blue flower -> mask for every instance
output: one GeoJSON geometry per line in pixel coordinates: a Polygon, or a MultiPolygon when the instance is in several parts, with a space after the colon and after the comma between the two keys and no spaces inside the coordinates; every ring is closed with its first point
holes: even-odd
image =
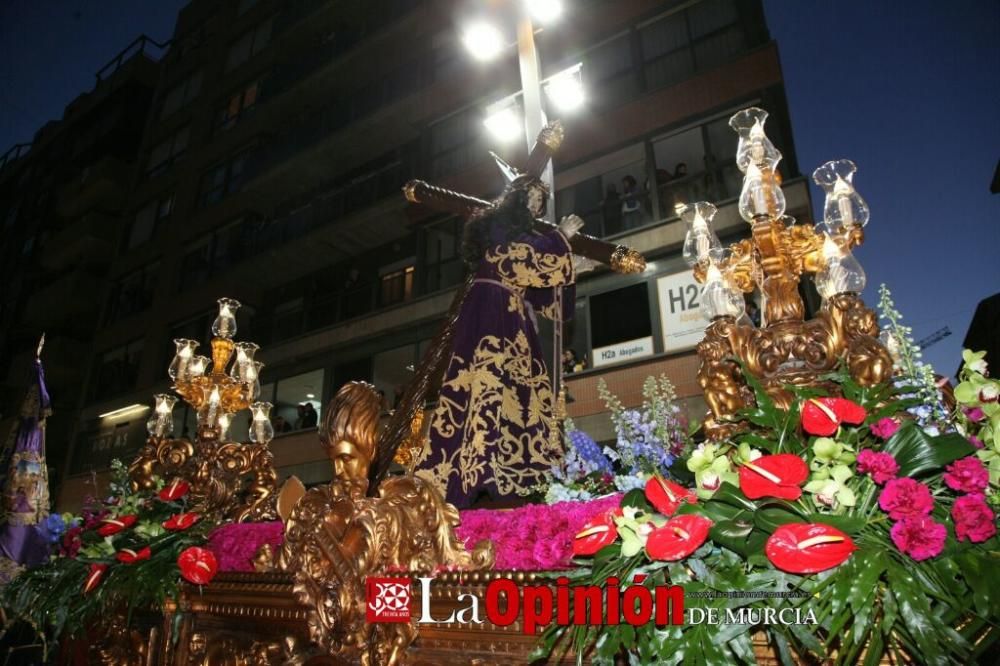
{"type": "Polygon", "coordinates": [[[65,522],[60,514],[52,513],[46,518],[45,527],[50,543],[55,543],[59,540],[61,536],[66,530],[66,526],[65,522]]]}

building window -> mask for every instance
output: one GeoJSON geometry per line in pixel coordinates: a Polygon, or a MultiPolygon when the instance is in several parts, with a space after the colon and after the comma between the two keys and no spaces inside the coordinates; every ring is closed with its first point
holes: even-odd
{"type": "Polygon", "coordinates": [[[643,282],[631,286],[591,296],[589,300],[589,318],[591,330],[591,344],[594,349],[600,348],[647,337],[652,335],[652,328],[647,283],[643,282]]]}
{"type": "Polygon", "coordinates": [[[465,267],[460,255],[463,224],[461,218],[451,218],[427,227],[424,232],[423,247],[424,278],[423,293],[433,292],[459,284],[464,276],[465,267]]]}
{"type": "Polygon", "coordinates": [[[143,340],[138,340],[105,352],[100,355],[91,388],[91,398],[96,401],[110,398],[133,389],[136,383],[143,345],[143,340]]]}
{"type": "Polygon", "coordinates": [[[190,245],[188,249],[182,257],[179,284],[179,290],[182,291],[204,282],[210,276],[211,258],[211,235],[190,245]]]}
{"type": "MultiPolygon", "coordinates": [[[[277,380],[273,385],[273,399],[272,420],[276,434],[298,430],[313,430],[317,428],[321,412],[321,404],[324,381],[324,370],[318,369],[309,372],[277,380]]],[[[261,400],[268,400],[262,389],[261,400]]]]}
{"type": "Polygon", "coordinates": [[[242,119],[246,117],[255,109],[259,92],[260,80],[255,80],[230,96],[216,113],[214,121],[214,128],[215,132],[226,131],[233,127],[242,119]]]}
{"type": "Polygon", "coordinates": [[[194,100],[200,92],[202,83],[203,75],[201,69],[191,74],[171,88],[168,92],[164,100],[161,111],[160,118],[165,119],[194,100]]]}
{"type": "Polygon", "coordinates": [[[395,270],[381,276],[380,281],[380,304],[384,306],[407,301],[413,296],[414,265],[409,265],[399,270],[395,270]]]}
{"type": "Polygon", "coordinates": [[[382,409],[387,411],[396,407],[408,383],[413,379],[415,366],[419,361],[418,344],[410,344],[375,354],[372,358],[372,382],[382,397],[382,409]]]}
{"type": "Polygon", "coordinates": [[[132,249],[148,241],[152,238],[162,221],[172,213],[174,200],[172,192],[157,199],[152,200],[137,212],[130,226],[126,242],[126,249],[132,249]]]}
{"type": "Polygon", "coordinates": [[[184,126],[176,131],[168,138],[155,146],[151,152],[148,160],[146,173],[148,177],[153,177],[163,172],[186,152],[188,146],[190,130],[189,126],[184,126]]]}
{"type": "Polygon", "coordinates": [[[249,148],[241,151],[227,161],[217,165],[206,172],[202,177],[199,198],[202,206],[207,206],[216,203],[228,195],[241,189],[246,165],[250,152],[249,148]]]}
{"type": "Polygon", "coordinates": [[[265,48],[270,41],[272,35],[273,17],[262,22],[242,35],[231,45],[227,55],[226,66],[226,72],[231,70],[245,62],[265,48]]]}
{"type": "Polygon", "coordinates": [[[434,177],[438,178],[461,170],[477,162],[482,156],[481,142],[483,134],[479,109],[473,107],[441,121],[430,128],[431,148],[431,170],[434,177]]]}
{"type": "Polygon", "coordinates": [[[109,324],[121,318],[141,312],[147,309],[152,302],[160,263],[154,262],[128,274],[117,280],[112,289],[106,321],[109,324]]]}
{"type": "Polygon", "coordinates": [[[596,47],[583,56],[583,66],[589,88],[601,92],[596,101],[601,106],[614,106],[635,97],[640,91],[633,65],[631,42],[628,33],[608,41],[596,47]]]}

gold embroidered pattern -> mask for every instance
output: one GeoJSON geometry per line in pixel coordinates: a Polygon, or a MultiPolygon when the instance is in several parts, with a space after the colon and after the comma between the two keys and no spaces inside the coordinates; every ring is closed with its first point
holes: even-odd
{"type": "Polygon", "coordinates": [[[540,252],[527,243],[511,243],[506,246],[498,246],[486,253],[486,261],[493,265],[499,277],[505,282],[523,287],[542,288],[563,286],[573,281],[572,255],[568,254],[564,255],[540,252]]]}
{"type": "Polygon", "coordinates": [[[486,335],[477,346],[470,364],[456,356],[451,361],[461,369],[448,372],[454,378],[444,384],[451,392],[469,400],[465,406],[443,392],[430,427],[442,438],[450,438],[461,430],[461,447],[449,456],[446,451],[439,451],[442,459],[429,467],[424,462],[432,455],[428,446],[424,451],[420,474],[445,492],[450,479],[456,475],[464,492],[469,492],[483,483],[493,483],[500,495],[529,492],[542,481],[548,469],[562,454],[561,445],[550,441],[549,433],[555,425],[552,416],[553,395],[544,364],[532,358],[528,337],[520,330],[513,340],[486,335]]]}

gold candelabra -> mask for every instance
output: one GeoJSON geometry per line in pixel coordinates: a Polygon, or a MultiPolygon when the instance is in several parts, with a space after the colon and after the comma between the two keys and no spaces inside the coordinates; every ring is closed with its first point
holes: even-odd
{"type": "Polygon", "coordinates": [[[276,475],[268,445],[275,434],[270,419],[271,403],[258,400],[261,389],[259,377],[263,364],[253,358],[259,347],[253,342],[235,342],[237,301],[226,297],[218,300],[219,312],[212,325],[211,359],[197,354],[198,341],[176,338],[176,352],[168,370],[174,389],[197,413],[197,427],[194,439],[173,438],[173,409],[178,398],[169,394],[154,395],[155,406],[147,425],[149,439],[129,469],[135,487],[152,488],[155,476],[185,480],[190,484],[193,510],[221,519],[228,518],[239,520],[275,518],[276,475]],[[248,408],[251,416],[248,443],[227,441],[227,432],[235,416],[248,408]],[[247,476],[251,477],[248,487],[244,480],[247,476]]]}
{"type": "Polygon", "coordinates": [[[858,296],[865,285],[865,273],[850,251],[864,241],[863,228],[869,217],[868,206],[852,186],[856,166],[849,160],[830,161],[815,170],[812,178],[825,190],[824,218],[815,227],[797,224],[785,212],[785,199],[776,169],[782,155],[763,132],[767,112],[753,107],[734,114],[729,125],[739,134],[736,161],[744,176],[738,212],[751,225],[751,236],[724,249],[710,226],[717,207],[706,201],[683,206],[679,213],[687,225],[683,254],[704,286],[701,293],[702,312],[711,322],[698,349],[701,362],[698,377],[710,409],[705,425],[709,438],[724,438],[742,426],[736,413],[754,403],[754,396],[743,378],[743,368],[757,379],[777,404],[787,409],[793,398],[786,386],[827,386],[819,377],[844,361],[853,378],[863,385],[874,385],[890,378],[892,367],[890,356],[878,339],[877,317],[858,296]],[[819,312],[808,321],[798,285],[803,275],[811,275],[824,302],[819,312]],[[758,291],[762,300],[760,328],[746,316],[744,295],[758,291]]]}

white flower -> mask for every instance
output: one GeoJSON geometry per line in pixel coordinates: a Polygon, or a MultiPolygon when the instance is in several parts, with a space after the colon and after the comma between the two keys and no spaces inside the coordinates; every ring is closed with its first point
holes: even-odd
{"type": "Polygon", "coordinates": [[[987,375],[988,365],[984,358],[980,358],[972,362],[968,363],[966,367],[970,370],[985,376],[987,375]]]}
{"type": "Polygon", "coordinates": [[[979,393],[979,398],[980,402],[996,402],[1000,397],[1000,389],[996,384],[990,383],[982,387],[979,393]]]}

